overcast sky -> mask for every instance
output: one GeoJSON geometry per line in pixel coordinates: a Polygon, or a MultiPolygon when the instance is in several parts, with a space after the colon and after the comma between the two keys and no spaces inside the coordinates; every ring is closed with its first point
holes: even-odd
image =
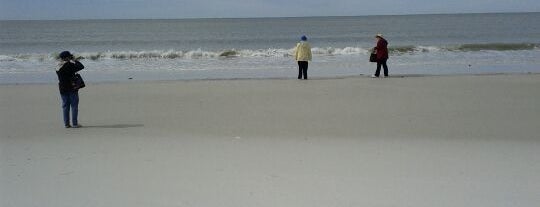
{"type": "Polygon", "coordinates": [[[285,17],[308,16],[346,16],[369,15],[404,14],[441,13],[473,13],[496,12],[540,12],[540,0],[0,0],[0,19],[116,19],[197,18],[257,17],[285,17]]]}

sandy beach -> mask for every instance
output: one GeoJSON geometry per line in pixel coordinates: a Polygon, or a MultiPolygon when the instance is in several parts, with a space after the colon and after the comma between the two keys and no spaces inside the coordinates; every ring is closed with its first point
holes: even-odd
{"type": "Polygon", "coordinates": [[[480,207],[537,206],[540,199],[540,74],[517,75],[471,75],[408,77],[377,79],[362,77],[309,80],[242,80],[164,81],[89,84],[80,93],[79,122],[86,127],[78,129],[63,129],[58,89],[55,84],[33,85],[0,85],[0,207],[146,207],[150,206],[237,207],[314,207],[349,206],[480,207]]]}

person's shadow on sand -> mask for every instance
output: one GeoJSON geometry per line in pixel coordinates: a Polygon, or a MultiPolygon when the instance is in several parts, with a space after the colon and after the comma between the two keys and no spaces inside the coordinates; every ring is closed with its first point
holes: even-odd
{"type": "Polygon", "coordinates": [[[94,125],[86,126],[86,125],[81,128],[103,128],[116,129],[131,128],[140,127],[144,127],[144,125],[142,124],[117,124],[113,125],[94,125]]]}

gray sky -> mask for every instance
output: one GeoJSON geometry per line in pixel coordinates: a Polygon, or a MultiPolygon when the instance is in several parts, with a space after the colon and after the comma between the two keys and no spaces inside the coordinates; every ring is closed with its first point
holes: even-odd
{"type": "Polygon", "coordinates": [[[120,19],[177,18],[198,18],[217,17],[221,18],[232,17],[283,17],[306,16],[346,16],[392,14],[452,13],[516,12],[540,12],[540,0],[0,0],[0,19],[120,19]]]}

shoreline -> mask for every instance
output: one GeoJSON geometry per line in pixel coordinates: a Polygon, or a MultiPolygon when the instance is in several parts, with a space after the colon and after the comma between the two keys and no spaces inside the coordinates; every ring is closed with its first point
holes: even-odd
{"type": "MultiPolygon", "coordinates": [[[[467,122],[487,116],[491,116],[495,113],[516,116],[512,112],[529,116],[534,113],[522,114],[525,112],[511,108],[513,102],[524,104],[533,111],[535,107],[530,105],[540,97],[532,95],[537,92],[531,88],[540,82],[540,74],[482,74],[484,75],[407,76],[411,78],[372,78],[365,76],[338,78],[325,78],[308,80],[286,79],[185,80],[163,81],[142,81],[102,83],[88,83],[86,88],[81,90],[80,116],[82,124],[100,125],[100,121],[111,125],[152,123],[148,129],[170,129],[180,123],[184,123],[186,132],[220,135],[224,132],[233,133],[235,126],[245,130],[251,136],[259,133],[271,135],[272,128],[268,128],[265,124],[275,127],[277,131],[292,132],[283,136],[301,135],[299,130],[278,122],[281,116],[304,121],[308,117],[319,120],[322,113],[346,124],[327,131],[326,121],[320,120],[313,122],[311,135],[332,136],[354,136],[362,130],[369,130],[368,126],[379,128],[379,126],[369,124],[354,130],[356,121],[367,122],[372,119],[383,124],[387,118],[397,119],[395,124],[403,125],[389,135],[398,137],[402,131],[405,136],[430,136],[442,132],[442,137],[453,137],[479,133],[474,127],[451,121],[454,117],[467,122]],[[427,135],[421,130],[408,129],[417,126],[413,123],[433,127],[427,135]],[[196,124],[207,125],[204,120],[222,127],[205,129],[196,124]],[[482,113],[481,117],[476,118],[462,112],[470,110],[471,114],[482,113]],[[447,129],[441,128],[441,122],[455,126],[447,129]],[[492,105],[483,105],[484,99],[498,104],[492,105]],[[417,99],[430,101],[427,103],[414,104],[417,99]],[[181,117],[192,117],[197,121],[182,120],[181,117]],[[438,120],[437,116],[449,117],[447,121],[438,120]],[[154,112],[153,105],[161,107],[154,112]],[[122,122],[124,116],[131,117],[122,122]],[[164,110],[174,110],[167,114],[164,110]],[[246,110],[254,114],[244,114],[246,110]],[[228,124],[230,118],[235,121],[228,124]],[[159,119],[165,123],[158,123],[159,119]]],[[[26,104],[28,109],[39,108],[47,108],[39,112],[42,124],[31,122],[37,126],[51,129],[60,125],[58,91],[56,84],[40,84],[36,85],[22,84],[0,86],[0,94],[4,117],[13,117],[25,123],[30,115],[18,117],[15,113],[20,104],[26,104]]],[[[494,136],[501,138],[511,132],[526,135],[527,140],[532,138],[530,132],[507,131],[490,128],[501,134],[494,136]]],[[[11,127],[21,128],[3,119],[5,131],[9,132],[11,127]]],[[[494,125],[511,124],[505,120],[495,120],[494,125]]],[[[384,136],[379,132],[373,132],[373,136],[384,136]]],[[[530,120],[527,125],[535,125],[534,119],[530,120]]],[[[482,133],[493,134],[485,129],[482,133]]],[[[51,131],[58,133],[62,128],[51,131]]]]}
{"type": "MultiPolygon", "coordinates": [[[[272,77],[266,78],[237,78],[193,79],[160,80],[142,80],[130,79],[126,80],[106,81],[87,81],[85,78],[85,83],[94,85],[107,84],[118,84],[141,83],[183,82],[194,82],[217,81],[247,81],[258,80],[262,81],[269,80],[295,80],[298,78],[292,77],[272,77]]],[[[391,74],[389,78],[411,78],[434,77],[452,77],[475,76],[503,76],[508,75],[513,76],[540,75],[540,72],[510,72],[506,73],[470,73],[442,74],[397,74],[393,75],[391,74]]],[[[346,76],[320,77],[310,77],[308,81],[311,80],[332,80],[355,79],[371,78],[371,74],[358,74],[360,75],[346,76]]],[[[52,83],[36,82],[30,82],[28,83],[0,83],[0,86],[10,86],[33,85],[56,85],[57,82],[52,83]]]]}

